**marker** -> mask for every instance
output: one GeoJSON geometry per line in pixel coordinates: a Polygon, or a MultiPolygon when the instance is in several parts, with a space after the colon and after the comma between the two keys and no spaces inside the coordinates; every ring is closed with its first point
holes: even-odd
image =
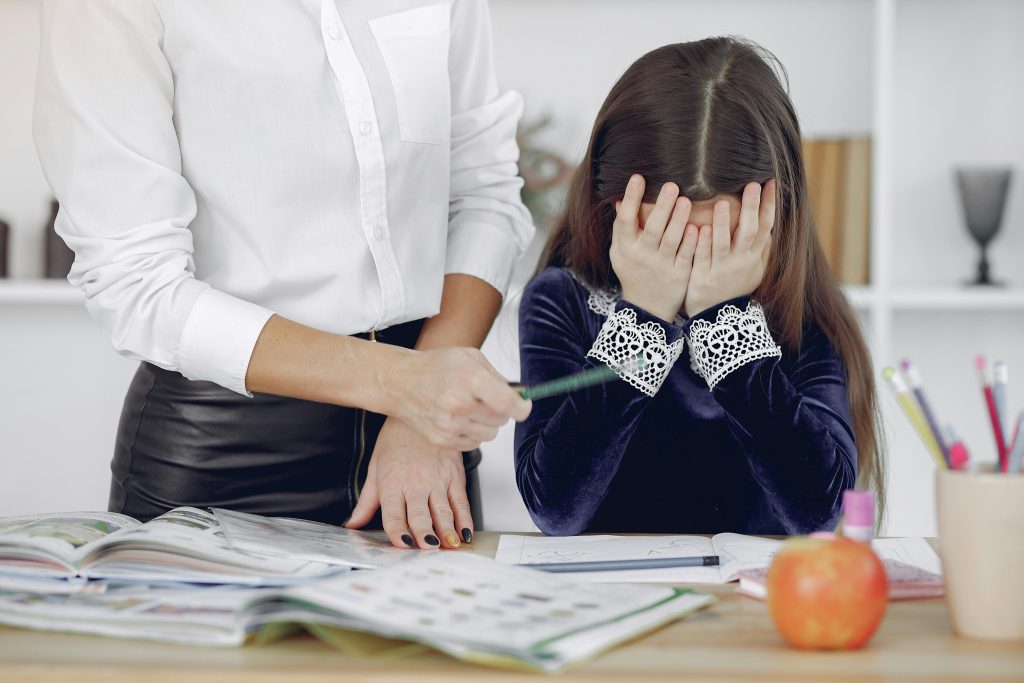
{"type": "Polygon", "coordinates": [[[979,383],[981,387],[993,430],[998,458],[1000,471],[1006,472],[1007,466],[1007,449],[991,382],[988,377],[985,356],[978,356],[975,360],[975,364],[978,374],[979,383]]]}
{"type": "Polygon", "coordinates": [[[1021,470],[1024,459],[1024,438],[1021,437],[1022,422],[1024,422],[1024,411],[1022,411],[1018,418],[1016,425],[1016,429],[1011,451],[1008,456],[1006,473],[1010,474],[1019,474],[1021,470]]]}
{"type": "Polygon", "coordinates": [[[904,375],[907,379],[917,401],[923,416],[929,427],[948,466],[951,465],[949,450],[924,392],[920,375],[916,367],[908,360],[903,360],[900,365],[904,375]]]}
{"type": "Polygon", "coordinates": [[[717,566],[721,563],[718,555],[711,556],[700,556],[657,558],[645,558],[641,559],[577,562],[524,564],[520,566],[555,573],[592,572],[603,571],[618,571],[690,567],[717,566]]]}
{"type": "Polygon", "coordinates": [[[620,379],[618,372],[622,371],[629,374],[644,368],[644,360],[642,354],[638,354],[635,359],[614,368],[604,365],[584,370],[567,376],[534,386],[519,388],[519,393],[522,398],[529,400],[534,400],[570,392],[620,379]]]}
{"type": "Polygon", "coordinates": [[[947,465],[939,446],[919,410],[914,397],[904,379],[892,367],[886,367],[882,373],[892,389],[900,406],[913,427],[940,469],[946,469],[947,465]]]}
{"type": "Polygon", "coordinates": [[[948,436],[947,440],[950,445],[950,465],[953,470],[960,471],[966,470],[970,459],[968,451],[950,423],[947,427],[948,436]]]}

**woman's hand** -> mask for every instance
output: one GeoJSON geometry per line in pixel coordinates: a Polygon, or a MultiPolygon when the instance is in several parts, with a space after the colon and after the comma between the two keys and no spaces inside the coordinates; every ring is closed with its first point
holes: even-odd
{"type": "Polygon", "coordinates": [[[512,419],[523,422],[530,413],[531,403],[523,399],[491,365],[479,350],[471,348],[445,348],[404,353],[386,372],[386,384],[393,390],[393,409],[386,412],[400,419],[434,447],[451,450],[468,451],[477,448],[482,442],[494,439],[500,427],[512,419]]]}
{"type": "Polygon", "coordinates": [[[394,418],[388,418],[381,429],[369,464],[366,482],[346,527],[355,529],[363,527],[372,520],[377,509],[381,509],[383,527],[393,545],[402,548],[419,547],[425,549],[444,547],[453,548],[472,540],[473,524],[466,488],[466,480],[461,452],[433,447],[402,422],[394,418]]]}
{"type": "Polygon", "coordinates": [[[679,196],[679,187],[671,182],[663,186],[653,210],[641,229],[639,216],[645,185],[644,177],[634,174],[627,185],[623,200],[616,204],[617,215],[613,225],[612,242],[610,256],[612,267],[622,286],[622,299],[670,323],[681,310],[686,296],[698,234],[696,226],[687,224],[691,208],[690,200],[679,196]]]}
{"type": "Polygon", "coordinates": [[[756,183],[749,183],[744,189],[736,234],[732,236],[729,201],[721,200],[715,204],[713,212],[713,226],[701,226],[685,301],[685,312],[688,317],[736,297],[750,295],[761,284],[767,261],[775,215],[775,180],[768,180],[763,189],[756,183]]]}

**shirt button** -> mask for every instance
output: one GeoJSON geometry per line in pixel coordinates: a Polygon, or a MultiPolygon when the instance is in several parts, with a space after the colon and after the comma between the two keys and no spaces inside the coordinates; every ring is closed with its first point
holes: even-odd
{"type": "Polygon", "coordinates": [[[383,224],[378,224],[374,227],[373,234],[374,238],[379,241],[384,241],[385,233],[383,224]]]}
{"type": "Polygon", "coordinates": [[[329,25],[327,30],[329,37],[333,40],[337,40],[341,37],[341,32],[340,27],[336,24],[329,25]]]}
{"type": "Polygon", "coordinates": [[[369,136],[372,131],[372,124],[368,121],[361,121],[359,124],[359,132],[361,136],[369,136]]]}

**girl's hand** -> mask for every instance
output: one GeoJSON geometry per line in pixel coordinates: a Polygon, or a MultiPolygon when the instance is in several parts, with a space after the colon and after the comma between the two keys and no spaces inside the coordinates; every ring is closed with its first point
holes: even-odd
{"type": "Polygon", "coordinates": [[[493,367],[479,350],[474,348],[443,348],[433,350],[405,352],[387,369],[384,384],[393,390],[393,409],[385,412],[400,419],[433,446],[444,449],[466,451],[476,449],[481,442],[493,440],[499,428],[511,419],[524,421],[531,411],[531,403],[523,399],[493,367]]]}
{"type": "Polygon", "coordinates": [[[634,174],[627,185],[623,200],[616,204],[617,215],[613,225],[612,242],[610,256],[612,267],[622,286],[622,299],[666,321],[672,322],[681,309],[686,296],[698,234],[696,226],[687,224],[691,208],[690,200],[679,196],[679,187],[673,183],[666,183],[662,188],[654,208],[644,225],[640,227],[639,216],[645,185],[644,177],[634,174]]]}
{"type": "Polygon", "coordinates": [[[689,317],[731,299],[752,294],[762,281],[767,261],[775,215],[775,180],[768,180],[763,189],[756,183],[749,183],[744,190],[736,234],[732,237],[729,202],[722,200],[714,204],[713,226],[704,225],[700,228],[691,275],[685,301],[685,313],[689,317]]]}
{"type": "Polygon", "coordinates": [[[393,545],[402,548],[453,548],[472,541],[473,523],[466,488],[466,481],[462,455],[459,451],[434,448],[406,425],[395,418],[388,418],[381,429],[369,464],[366,482],[346,527],[356,529],[369,524],[380,507],[383,527],[393,545]]]}

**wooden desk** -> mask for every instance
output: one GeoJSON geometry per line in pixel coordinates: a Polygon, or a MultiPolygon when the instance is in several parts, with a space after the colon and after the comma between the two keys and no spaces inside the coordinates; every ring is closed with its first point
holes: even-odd
{"type": "MultiPolygon", "coordinates": [[[[717,595],[720,601],[711,608],[612,651],[590,663],[557,676],[558,681],[757,681],[844,683],[912,679],[919,681],[1024,681],[1024,646],[958,639],[952,633],[944,600],[931,600],[891,603],[885,621],[866,650],[849,653],[800,652],[786,647],[775,632],[763,603],[737,596],[731,585],[701,588],[717,595]]],[[[433,652],[390,661],[362,660],[349,657],[308,636],[297,636],[265,646],[225,649],[201,648],[0,628],[0,682],[29,681],[62,681],[116,683],[175,682],[189,680],[248,683],[272,682],[305,683],[334,681],[446,683],[543,679],[541,674],[509,672],[463,663],[433,652]]],[[[478,533],[474,551],[493,556],[499,534],[478,533]]]]}

